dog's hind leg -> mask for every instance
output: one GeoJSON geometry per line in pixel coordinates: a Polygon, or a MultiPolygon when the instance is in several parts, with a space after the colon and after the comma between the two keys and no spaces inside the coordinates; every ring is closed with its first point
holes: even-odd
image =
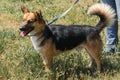
{"type": "MultiPolygon", "coordinates": [[[[100,55],[102,47],[102,41],[99,39],[95,39],[97,40],[92,40],[87,42],[86,46],[86,50],[87,50],[91,58],[93,58],[92,60],[93,62],[93,59],[94,59],[97,65],[97,69],[101,72],[101,66],[102,68],[101,63],[100,55]]],[[[94,62],[90,63],[93,64],[93,63],[94,62]]]]}
{"type": "MultiPolygon", "coordinates": [[[[95,61],[94,61],[93,57],[89,54],[90,58],[90,62],[88,66],[89,68],[93,66],[94,66],[95,61]]],[[[87,49],[85,50],[89,53],[87,49]]]]}

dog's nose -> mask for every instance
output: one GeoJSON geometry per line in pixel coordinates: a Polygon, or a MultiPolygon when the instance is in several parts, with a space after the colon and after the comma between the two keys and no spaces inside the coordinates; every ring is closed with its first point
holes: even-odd
{"type": "Polygon", "coordinates": [[[27,29],[23,26],[22,26],[18,29],[22,31],[26,30],[27,29]]]}
{"type": "Polygon", "coordinates": [[[22,31],[24,29],[21,27],[18,29],[22,31]]]}

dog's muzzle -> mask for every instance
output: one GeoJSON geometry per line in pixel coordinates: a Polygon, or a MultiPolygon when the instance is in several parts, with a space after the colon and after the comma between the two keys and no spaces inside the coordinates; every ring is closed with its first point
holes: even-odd
{"type": "Polygon", "coordinates": [[[28,27],[22,26],[18,29],[21,31],[27,31],[28,29],[28,27]]]}
{"type": "Polygon", "coordinates": [[[18,29],[22,32],[19,34],[23,37],[27,35],[29,33],[35,28],[31,26],[22,26],[18,29]]]}

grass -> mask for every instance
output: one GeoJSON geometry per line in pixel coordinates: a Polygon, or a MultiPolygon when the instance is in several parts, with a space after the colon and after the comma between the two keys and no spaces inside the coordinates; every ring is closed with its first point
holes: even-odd
{"type": "MultiPolygon", "coordinates": [[[[48,74],[44,72],[42,66],[43,66],[41,56],[34,50],[30,40],[29,37],[23,38],[20,37],[19,32],[19,25],[21,24],[22,20],[22,14],[20,10],[20,6],[23,5],[27,6],[32,11],[37,9],[41,9],[46,22],[50,20],[54,17],[58,15],[71,6],[72,3],[68,0],[17,0],[0,0],[0,51],[0,80],[49,80],[48,74]]],[[[54,79],[59,80],[119,80],[120,78],[120,55],[118,54],[108,56],[101,54],[103,65],[104,73],[99,73],[96,75],[97,70],[95,66],[90,69],[86,67],[89,63],[89,57],[87,53],[83,50],[82,51],[72,50],[74,51],[67,52],[54,58],[53,72],[54,78],[54,79]]],[[[85,24],[94,25],[97,23],[98,19],[97,17],[93,17],[86,14],[88,7],[93,4],[97,2],[97,0],[80,0],[80,2],[65,16],[59,20],[54,23],[57,24],[85,24]]],[[[105,36],[104,30],[101,34],[104,42],[105,43],[105,36]]],[[[120,51],[120,42],[118,46],[118,51],[120,51]]]]}

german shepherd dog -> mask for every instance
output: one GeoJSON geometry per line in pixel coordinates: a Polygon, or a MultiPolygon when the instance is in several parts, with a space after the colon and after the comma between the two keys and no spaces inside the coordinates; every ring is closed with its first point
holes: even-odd
{"type": "Polygon", "coordinates": [[[42,16],[42,14],[40,10],[36,10],[35,12],[31,12],[24,6],[21,7],[21,9],[23,13],[23,22],[19,29],[20,29],[21,33],[19,34],[23,37],[27,35],[29,35],[36,51],[40,52],[42,57],[44,66],[45,66],[45,70],[51,70],[51,66],[53,62],[53,57],[65,51],[67,51],[77,47],[82,47],[86,49],[89,54],[91,58],[91,66],[94,60],[95,61],[97,66],[98,71],[101,71],[102,66],[101,63],[100,55],[103,44],[100,36],[100,32],[107,26],[111,26],[115,19],[115,12],[109,5],[101,3],[98,3],[93,5],[88,9],[88,14],[92,15],[96,15],[100,17],[100,19],[97,25],[93,27],[88,25],[51,25],[47,25],[45,21],[42,16]]]}

